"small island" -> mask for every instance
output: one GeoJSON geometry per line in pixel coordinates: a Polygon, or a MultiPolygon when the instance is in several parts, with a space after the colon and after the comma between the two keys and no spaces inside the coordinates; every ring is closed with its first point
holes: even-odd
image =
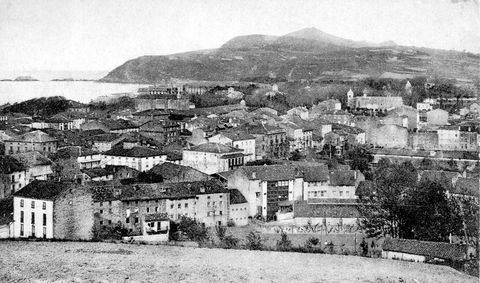
{"type": "Polygon", "coordinates": [[[15,77],[14,81],[39,81],[39,80],[30,76],[20,76],[16,78],[15,77]]]}

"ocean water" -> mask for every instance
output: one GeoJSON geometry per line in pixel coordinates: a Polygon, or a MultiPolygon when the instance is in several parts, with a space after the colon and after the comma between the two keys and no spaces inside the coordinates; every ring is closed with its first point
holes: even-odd
{"type": "Polygon", "coordinates": [[[142,87],[146,85],[130,84],[104,83],[89,81],[42,81],[20,82],[0,81],[0,105],[7,103],[13,103],[41,97],[62,96],[68,99],[84,103],[87,103],[96,98],[102,96],[117,93],[136,92],[139,87],[142,87]]]}

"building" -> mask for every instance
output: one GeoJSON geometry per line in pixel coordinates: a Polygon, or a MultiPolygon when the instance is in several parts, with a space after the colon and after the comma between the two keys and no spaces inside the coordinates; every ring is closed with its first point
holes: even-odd
{"type": "Polygon", "coordinates": [[[329,171],[326,165],[321,166],[315,166],[304,168],[303,173],[304,189],[303,200],[318,199],[356,199],[356,189],[361,181],[365,180],[364,176],[360,172],[352,170],[339,170],[329,171]]]}
{"type": "Polygon", "coordinates": [[[102,167],[107,165],[122,166],[127,166],[131,168],[135,169],[139,171],[148,171],[156,165],[160,164],[166,161],[167,155],[166,153],[156,150],[144,147],[136,147],[127,149],[119,147],[108,151],[104,153],[102,160],[102,167]]]}
{"type": "Polygon", "coordinates": [[[347,98],[348,102],[347,103],[350,109],[360,109],[376,111],[384,111],[403,106],[403,98],[400,96],[369,96],[364,92],[363,96],[354,97],[350,94],[347,94],[347,98]]]}
{"type": "Polygon", "coordinates": [[[255,151],[257,159],[272,158],[283,158],[287,156],[289,152],[289,142],[287,138],[286,130],[278,127],[265,124],[256,124],[252,125],[247,125],[245,130],[250,134],[255,137],[255,143],[256,147],[255,151]]]}
{"type": "Polygon", "coordinates": [[[395,125],[384,125],[375,129],[373,134],[373,138],[372,142],[374,146],[377,146],[387,148],[406,148],[409,143],[409,134],[406,128],[395,125]]]}
{"type": "Polygon", "coordinates": [[[299,171],[294,166],[284,165],[273,165],[269,166],[246,166],[230,172],[222,172],[218,174],[227,181],[229,189],[237,189],[246,199],[248,203],[248,209],[249,217],[259,216],[270,220],[275,218],[275,214],[279,208],[278,203],[284,201],[299,200],[303,199],[303,181],[299,171]]]}
{"type": "Polygon", "coordinates": [[[17,137],[12,138],[8,140],[5,140],[5,153],[8,155],[19,153],[27,152],[36,151],[43,153],[52,153],[56,152],[57,148],[57,140],[51,137],[47,134],[39,130],[26,133],[17,137]]]}
{"type": "Polygon", "coordinates": [[[290,139],[290,151],[298,150],[302,151],[309,147],[312,147],[312,141],[313,129],[305,129],[294,123],[290,122],[288,123],[280,123],[278,126],[286,130],[287,135],[290,139]]]}
{"type": "Polygon", "coordinates": [[[243,149],[241,149],[217,143],[204,143],[190,148],[184,149],[182,156],[182,165],[191,167],[207,174],[212,174],[225,171],[232,170],[244,165],[244,156],[243,149]]]}
{"type": "Polygon", "coordinates": [[[190,110],[190,102],[188,98],[183,98],[176,94],[150,94],[148,95],[141,95],[134,99],[137,111],[142,111],[154,109],[171,110],[190,110]]]}
{"type": "Polygon", "coordinates": [[[229,189],[230,197],[230,211],[228,220],[233,222],[237,226],[243,226],[248,225],[249,213],[249,205],[246,199],[240,191],[236,189],[229,189]]]}
{"type": "Polygon", "coordinates": [[[180,165],[169,162],[165,162],[155,166],[148,171],[154,173],[163,177],[163,182],[168,183],[188,182],[201,181],[206,181],[212,179],[209,175],[202,172],[191,167],[185,166],[180,165]]]}
{"type": "Polygon", "coordinates": [[[11,155],[23,164],[27,171],[26,178],[27,182],[30,182],[34,180],[46,180],[50,178],[53,174],[53,168],[54,164],[51,160],[40,153],[35,151],[31,152],[28,152],[11,155]]]}
{"type": "Polygon", "coordinates": [[[101,152],[105,152],[111,150],[113,146],[119,143],[123,138],[118,134],[112,133],[108,133],[106,134],[102,134],[87,138],[87,140],[92,142],[93,144],[92,149],[95,151],[101,152]]]}
{"type": "Polygon", "coordinates": [[[140,126],[139,130],[144,136],[152,138],[162,143],[167,144],[174,142],[179,139],[180,133],[180,125],[173,121],[167,119],[163,120],[153,120],[145,123],[140,126]]]}
{"type": "Polygon", "coordinates": [[[152,214],[164,213],[172,221],[179,221],[183,216],[192,218],[207,226],[226,225],[229,217],[229,192],[218,180],[203,181],[172,183],[146,184],[136,184],[132,186],[114,186],[110,184],[102,183],[94,184],[96,225],[103,226],[113,225],[119,222],[133,233],[140,234],[145,220],[152,214]]]}
{"type": "Polygon", "coordinates": [[[82,186],[72,183],[64,183],[49,181],[42,181],[36,180],[29,184],[19,191],[14,194],[13,237],[18,238],[36,237],[41,238],[70,239],[75,240],[83,239],[87,240],[92,238],[92,230],[94,222],[92,194],[82,186]]]}
{"type": "Polygon", "coordinates": [[[401,239],[387,238],[382,245],[382,258],[419,262],[442,261],[456,262],[468,260],[473,252],[472,248],[463,244],[453,244],[441,242],[418,241],[418,240],[401,239]]]}
{"type": "Polygon", "coordinates": [[[245,156],[245,162],[256,160],[256,155],[255,151],[256,147],[255,138],[254,136],[249,134],[242,130],[228,130],[226,131],[222,131],[212,137],[208,138],[208,141],[214,143],[218,143],[241,149],[242,149],[245,156]]]}
{"type": "MultiPolygon", "coordinates": [[[[341,227],[345,225],[356,226],[358,219],[362,218],[358,208],[358,202],[354,199],[329,199],[312,199],[293,202],[281,205],[281,210],[288,211],[288,206],[292,212],[293,210],[293,218],[295,225],[302,226],[310,224],[313,225],[321,225],[325,227],[330,227],[332,226],[341,227]]],[[[282,215],[281,211],[278,215],[282,215]]]]}
{"type": "Polygon", "coordinates": [[[447,111],[440,109],[436,109],[428,112],[426,112],[427,122],[428,125],[432,125],[439,126],[448,125],[448,116],[449,116],[447,111]]]}
{"type": "Polygon", "coordinates": [[[0,199],[6,198],[22,188],[28,183],[29,179],[27,176],[27,168],[20,161],[16,159],[11,156],[0,155],[0,199]]]}
{"type": "Polygon", "coordinates": [[[302,119],[307,120],[309,117],[309,112],[307,108],[305,107],[300,107],[300,106],[291,109],[287,111],[287,115],[290,116],[297,116],[301,118],[302,119]]]}

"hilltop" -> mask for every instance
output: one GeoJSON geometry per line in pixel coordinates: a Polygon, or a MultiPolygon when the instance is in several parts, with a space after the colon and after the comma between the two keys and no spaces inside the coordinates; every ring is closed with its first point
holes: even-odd
{"type": "Polygon", "coordinates": [[[79,282],[103,281],[114,282],[176,282],[180,281],[187,282],[423,282],[478,282],[478,279],[461,273],[449,267],[428,264],[350,256],[240,250],[232,250],[197,248],[183,248],[179,247],[97,243],[53,242],[14,242],[2,241],[0,245],[0,260],[3,264],[0,273],[0,282],[14,282],[35,281],[50,282],[54,281],[79,282]]]}
{"type": "Polygon", "coordinates": [[[235,81],[266,77],[291,80],[332,78],[354,80],[364,77],[394,77],[435,76],[473,80],[478,80],[480,71],[480,55],[471,53],[402,46],[390,41],[379,43],[349,40],[329,34],[315,28],[307,28],[281,36],[276,36],[255,34],[235,37],[216,49],[204,50],[161,56],[144,56],[130,60],[108,73],[101,81],[111,82],[152,83],[171,78],[210,81],[235,81]]]}

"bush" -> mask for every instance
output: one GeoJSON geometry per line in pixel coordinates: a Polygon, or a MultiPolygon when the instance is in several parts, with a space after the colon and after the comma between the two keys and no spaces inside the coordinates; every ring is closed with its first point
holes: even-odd
{"type": "Polygon", "coordinates": [[[129,234],[128,229],[124,227],[121,223],[118,223],[114,226],[100,226],[95,225],[93,229],[93,239],[96,240],[118,240],[122,239],[122,237],[130,235],[129,234]]]}
{"type": "Polygon", "coordinates": [[[246,249],[253,250],[262,250],[263,248],[263,240],[258,232],[253,232],[252,230],[246,237],[246,242],[244,246],[246,249]]]}
{"type": "Polygon", "coordinates": [[[216,234],[220,241],[223,241],[226,235],[226,228],[223,226],[216,226],[216,234]]]}
{"type": "Polygon", "coordinates": [[[281,239],[277,241],[276,247],[278,251],[287,251],[291,250],[292,246],[291,244],[291,240],[289,240],[288,236],[285,231],[284,233],[282,230],[281,235],[281,239]]]}
{"type": "Polygon", "coordinates": [[[238,247],[239,239],[234,237],[235,236],[229,235],[224,237],[222,243],[223,243],[223,247],[227,249],[231,249],[236,248],[238,247]]]}
{"type": "Polygon", "coordinates": [[[187,238],[193,241],[200,243],[204,243],[209,237],[208,232],[208,228],[205,227],[199,223],[194,219],[188,217],[182,216],[179,223],[178,224],[178,230],[185,234],[187,238]]]}
{"type": "Polygon", "coordinates": [[[229,219],[227,222],[227,227],[235,227],[235,223],[233,219],[229,219]]]}
{"type": "Polygon", "coordinates": [[[318,238],[314,237],[310,237],[307,241],[307,245],[308,244],[312,246],[317,246],[319,243],[320,242],[318,238]]]}

